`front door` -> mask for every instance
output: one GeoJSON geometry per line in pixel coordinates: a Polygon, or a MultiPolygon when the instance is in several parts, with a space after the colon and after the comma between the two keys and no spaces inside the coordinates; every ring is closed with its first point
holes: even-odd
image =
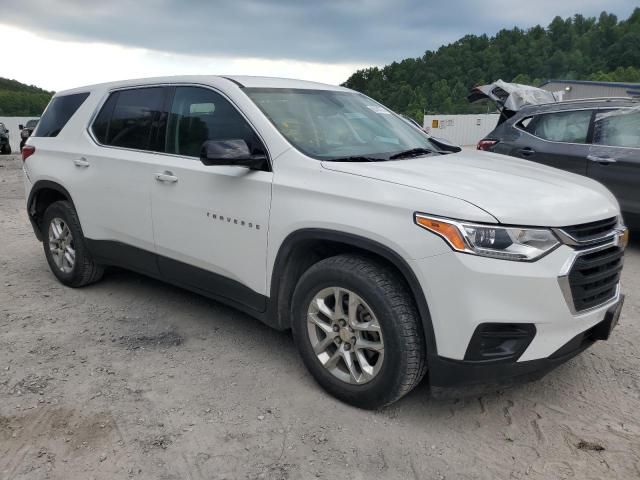
{"type": "Polygon", "coordinates": [[[219,296],[258,311],[264,311],[266,304],[266,264],[267,238],[273,174],[269,171],[256,171],[234,166],[205,166],[198,160],[202,144],[207,140],[244,139],[254,154],[265,149],[252,127],[225,97],[209,88],[185,86],[175,88],[171,102],[165,141],[166,155],[158,155],[152,191],[153,227],[161,274],[169,280],[199,291],[219,296]]]}

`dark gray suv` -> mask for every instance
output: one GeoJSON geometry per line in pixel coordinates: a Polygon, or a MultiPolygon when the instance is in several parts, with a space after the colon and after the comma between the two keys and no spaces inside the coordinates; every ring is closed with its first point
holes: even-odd
{"type": "Polygon", "coordinates": [[[627,98],[600,98],[524,106],[515,112],[503,109],[497,127],[478,143],[478,149],[485,150],[530,160],[590,177],[601,182],[611,190],[618,199],[627,225],[635,229],[640,229],[640,102],[627,98]]]}

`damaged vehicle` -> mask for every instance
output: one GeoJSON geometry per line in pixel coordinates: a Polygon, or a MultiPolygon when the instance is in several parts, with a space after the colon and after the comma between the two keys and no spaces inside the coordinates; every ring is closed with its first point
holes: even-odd
{"type": "Polygon", "coordinates": [[[495,129],[478,142],[477,149],[521,158],[589,177],[605,185],[617,197],[627,225],[633,229],[640,229],[640,121],[640,102],[630,98],[599,98],[556,102],[556,94],[537,88],[498,81],[488,86],[475,87],[467,98],[472,102],[482,99],[489,99],[495,102],[500,112],[500,118],[495,129]]]}

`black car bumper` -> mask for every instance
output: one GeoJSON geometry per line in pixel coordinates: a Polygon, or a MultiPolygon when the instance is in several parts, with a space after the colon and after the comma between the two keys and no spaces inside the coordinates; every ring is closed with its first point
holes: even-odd
{"type": "Polygon", "coordinates": [[[433,396],[450,396],[457,395],[466,396],[485,391],[498,387],[503,387],[539,379],[558,366],[585,350],[598,340],[606,340],[617,323],[625,297],[621,295],[619,301],[608,310],[603,320],[597,324],[576,336],[547,358],[520,362],[514,361],[488,361],[456,360],[438,356],[432,356],[429,360],[429,379],[433,396]]]}

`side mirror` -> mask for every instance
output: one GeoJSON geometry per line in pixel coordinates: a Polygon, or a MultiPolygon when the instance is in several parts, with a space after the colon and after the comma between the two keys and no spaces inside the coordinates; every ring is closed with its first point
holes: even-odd
{"type": "Polygon", "coordinates": [[[209,166],[220,166],[225,165],[246,167],[251,169],[258,170],[264,169],[267,165],[267,158],[264,154],[256,155],[252,155],[246,142],[241,139],[231,139],[227,140],[209,140],[204,142],[201,149],[200,159],[203,164],[209,166]]]}
{"type": "Polygon", "coordinates": [[[19,130],[20,130],[24,129],[24,125],[23,124],[19,124],[18,126],[19,130]]]}

